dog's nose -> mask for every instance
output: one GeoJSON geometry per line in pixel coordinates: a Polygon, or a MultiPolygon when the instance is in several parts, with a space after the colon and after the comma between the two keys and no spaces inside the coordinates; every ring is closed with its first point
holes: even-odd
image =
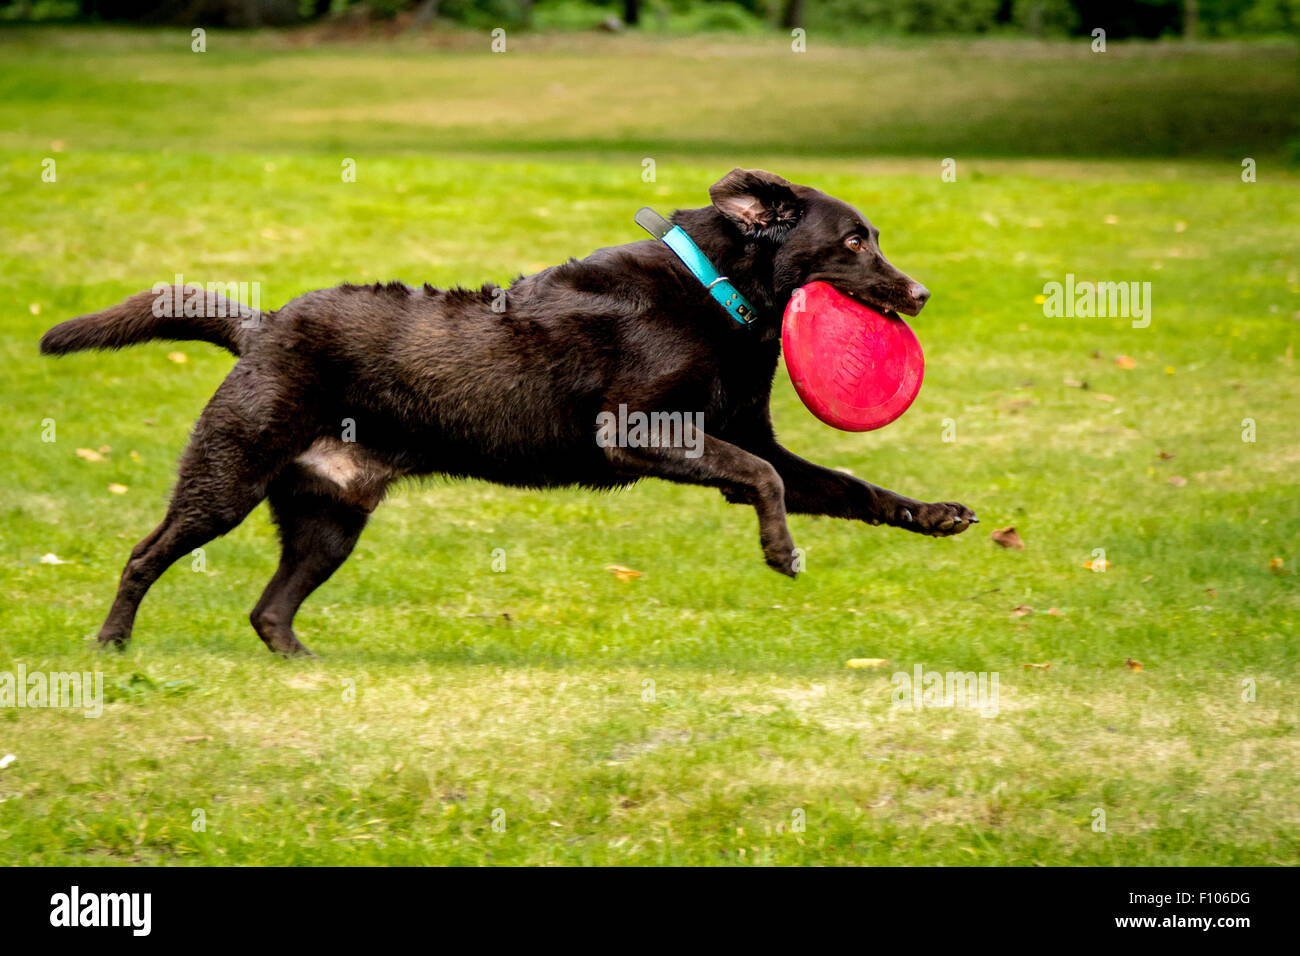
{"type": "Polygon", "coordinates": [[[915,282],[909,283],[907,291],[916,304],[918,310],[927,302],[930,297],[930,291],[922,284],[915,282]]]}

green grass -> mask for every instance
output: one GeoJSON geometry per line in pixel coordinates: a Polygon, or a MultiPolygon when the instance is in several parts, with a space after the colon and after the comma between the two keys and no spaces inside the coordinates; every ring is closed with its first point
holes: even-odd
{"type": "Polygon", "coordinates": [[[900,41],[863,47],[837,44],[814,31],[801,55],[781,36],[708,35],[685,37],[510,34],[505,53],[492,54],[488,32],[404,36],[388,44],[319,45],[315,31],[247,37],[210,31],[205,54],[192,53],[189,31],[118,32],[0,28],[0,148],[46,150],[50,140],[62,140],[70,151],[106,147],[139,153],[285,150],[335,155],[585,151],[631,158],[773,154],[821,159],[889,156],[1204,157],[1225,160],[1279,156],[1295,131],[1300,104],[1295,44],[1111,44],[1104,54],[1092,54],[1089,41],[1028,43],[999,40],[900,41]]]}
{"type": "Polygon", "coordinates": [[[1106,74],[1064,48],[948,43],[810,52],[806,73],[735,72],[720,49],[754,63],[766,40],[591,38],[532,38],[504,60],[450,36],[446,53],[414,41],[298,49],[285,37],[210,35],[207,59],[166,50],[175,33],[0,31],[0,333],[0,671],[102,670],[108,701],[99,720],[68,710],[0,708],[0,846],[0,863],[456,863],[1295,864],[1299,850],[1297,503],[1300,182],[1280,168],[1282,128],[1295,106],[1294,53],[1271,47],[1113,48],[1106,74]],[[916,327],[930,362],[917,404],[893,426],[865,436],[835,432],[812,419],[779,372],[772,415],[793,450],[920,498],[964,500],[985,523],[951,541],[796,515],[790,524],[809,566],[795,583],[762,566],[753,514],[708,491],[651,482],[617,495],[520,492],[475,483],[406,485],[379,510],[352,560],[303,607],[298,632],[322,659],[288,663],[267,655],[245,618],[277,559],[265,509],[207,550],[205,573],[182,561],[149,594],[128,652],[101,656],[91,646],[129,547],[160,518],[186,432],[232,359],[196,342],[41,360],[35,344],[44,328],[180,273],[196,281],[261,281],[264,307],[339,280],[495,281],[638,236],[635,208],[698,205],[721,172],[751,162],[858,203],[882,230],[885,252],[935,292],[916,327]],[[1034,297],[1070,271],[1080,278],[1153,283],[1153,320],[1046,318],[1034,297]],[[925,670],[998,673],[999,713],[893,707],[891,674],[925,670]],[[753,97],[742,111],[717,113],[704,91],[725,80],[753,97]],[[1074,111],[1083,102],[1139,124],[1126,133],[1074,111]],[[987,533],[1014,523],[1028,548],[1003,551],[987,533]],[[1240,182],[1241,157],[1260,159],[1258,183],[1240,182]],[[1113,566],[1102,574],[1081,567],[1101,547],[1113,566]],[[845,668],[856,657],[888,658],[880,671],[845,668]],[[958,182],[940,182],[943,156],[958,158],[958,182]],[[614,563],[645,572],[624,583],[604,569],[614,563]],[[357,159],[357,183],[340,181],[342,158],[357,159]],[[642,117],[607,113],[632,100],[647,106],[642,117]],[[656,182],[642,183],[642,156],[657,158],[656,182]],[[58,182],[40,182],[45,157],[56,159],[58,182]],[[1012,98],[979,114],[979,96],[1012,98]],[[101,463],[75,453],[110,446],[101,463]],[[1073,122],[1099,137],[1065,137],[1073,122]]]}

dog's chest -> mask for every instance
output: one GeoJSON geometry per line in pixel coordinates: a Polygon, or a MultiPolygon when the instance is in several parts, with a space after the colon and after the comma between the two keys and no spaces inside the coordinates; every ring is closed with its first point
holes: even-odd
{"type": "Polygon", "coordinates": [[[745,343],[746,347],[738,349],[721,363],[715,376],[708,385],[705,413],[706,421],[712,421],[716,427],[727,425],[737,418],[749,416],[756,407],[766,406],[770,395],[779,356],[779,345],[775,343],[745,343]]]}

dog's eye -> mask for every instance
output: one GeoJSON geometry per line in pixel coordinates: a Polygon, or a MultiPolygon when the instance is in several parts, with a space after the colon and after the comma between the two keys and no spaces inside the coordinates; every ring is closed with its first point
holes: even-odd
{"type": "Polygon", "coordinates": [[[861,250],[863,246],[863,241],[861,237],[856,235],[853,235],[846,239],[845,243],[852,251],[857,252],[861,250]]]}

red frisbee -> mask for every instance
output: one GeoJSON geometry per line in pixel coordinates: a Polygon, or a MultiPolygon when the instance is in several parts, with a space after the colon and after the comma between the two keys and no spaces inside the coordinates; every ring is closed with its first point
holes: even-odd
{"type": "Polygon", "coordinates": [[[782,338],[786,366],[798,395],[810,411],[824,423],[845,431],[868,431],[883,427],[903,414],[918,394],[924,374],[924,356],[914,332],[901,318],[888,317],[818,280],[796,290],[784,314],[782,338]]]}

